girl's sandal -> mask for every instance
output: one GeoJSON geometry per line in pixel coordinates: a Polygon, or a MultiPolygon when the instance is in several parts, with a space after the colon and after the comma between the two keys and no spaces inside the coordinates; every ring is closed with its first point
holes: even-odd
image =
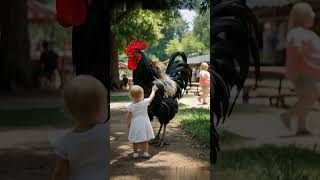
{"type": "Polygon", "coordinates": [[[139,157],[139,154],[137,153],[133,153],[132,157],[135,159],[139,157]]]}

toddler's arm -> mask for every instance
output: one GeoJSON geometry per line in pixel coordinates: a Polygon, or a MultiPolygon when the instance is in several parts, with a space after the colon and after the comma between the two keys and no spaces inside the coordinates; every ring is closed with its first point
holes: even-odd
{"type": "Polygon", "coordinates": [[[155,92],[158,90],[157,86],[153,85],[151,94],[150,95],[147,99],[148,102],[149,100],[150,104],[153,100],[155,96],[155,92]]]}
{"type": "Polygon", "coordinates": [[[56,164],[54,172],[52,178],[52,180],[68,180],[69,178],[68,179],[69,173],[69,165],[68,160],[66,160],[62,158],[58,157],[56,161],[56,164]]]}
{"type": "Polygon", "coordinates": [[[128,112],[127,117],[127,125],[129,129],[131,124],[132,113],[130,112],[128,112]]]}

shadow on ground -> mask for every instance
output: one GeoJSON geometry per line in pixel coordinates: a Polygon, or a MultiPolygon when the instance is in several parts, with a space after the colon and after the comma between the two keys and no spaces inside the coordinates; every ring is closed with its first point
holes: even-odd
{"type": "Polygon", "coordinates": [[[49,147],[32,147],[34,148],[22,149],[0,149],[0,179],[5,180],[19,180],[23,179],[28,180],[26,179],[39,180],[50,179],[54,166],[54,160],[55,156],[49,147]]]}

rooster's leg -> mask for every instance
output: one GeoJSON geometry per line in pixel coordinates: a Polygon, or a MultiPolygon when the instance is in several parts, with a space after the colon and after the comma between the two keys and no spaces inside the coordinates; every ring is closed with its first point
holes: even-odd
{"type": "Polygon", "coordinates": [[[159,142],[159,138],[161,130],[162,130],[163,125],[162,123],[155,138],[150,141],[150,144],[153,144],[159,142]]]}
{"type": "Polygon", "coordinates": [[[164,128],[162,137],[158,144],[156,146],[164,147],[162,146],[167,145],[168,145],[170,144],[166,142],[165,139],[166,125],[164,125],[164,128]]]}

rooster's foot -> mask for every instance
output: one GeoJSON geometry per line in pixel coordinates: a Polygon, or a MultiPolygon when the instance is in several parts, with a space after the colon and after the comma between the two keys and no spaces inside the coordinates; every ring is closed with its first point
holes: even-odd
{"type": "Polygon", "coordinates": [[[163,147],[165,145],[169,145],[169,143],[165,142],[167,141],[161,140],[153,146],[158,147],[163,147]]]}
{"type": "Polygon", "coordinates": [[[159,137],[155,137],[155,138],[149,141],[149,144],[155,144],[160,142],[160,141],[159,137]]]}

